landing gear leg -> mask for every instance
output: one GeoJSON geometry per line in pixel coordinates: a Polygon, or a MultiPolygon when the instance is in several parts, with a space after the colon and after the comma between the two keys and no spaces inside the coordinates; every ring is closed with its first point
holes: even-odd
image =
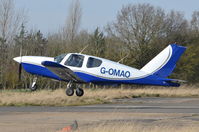
{"type": "Polygon", "coordinates": [[[84,90],[81,88],[77,87],[77,85],[71,82],[69,82],[66,89],[66,95],[71,96],[75,95],[74,94],[74,90],[76,90],[76,95],[80,97],[84,95],[84,90]]]}
{"type": "Polygon", "coordinates": [[[37,83],[37,77],[35,77],[34,76],[33,81],[30,88],[32,92],[33,91],[36,91],[37,90],[37,86],[36,81],[37,83]]]}

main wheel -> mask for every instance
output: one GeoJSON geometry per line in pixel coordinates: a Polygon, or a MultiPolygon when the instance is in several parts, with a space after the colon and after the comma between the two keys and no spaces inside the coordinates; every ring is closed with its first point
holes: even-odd
{"type": "Polygon", "coordinates": [[[70,88],[67,88],[66,91],[66,95],[69,96],[73,96],[74,92],[74,89],[70,88]]]}
{"type": "Polygon", "coordinates": [[[76,95],[80,97],[84,95],[84,93],[83,89],[79,88],[77,88],[76,91],[76,95]]]}

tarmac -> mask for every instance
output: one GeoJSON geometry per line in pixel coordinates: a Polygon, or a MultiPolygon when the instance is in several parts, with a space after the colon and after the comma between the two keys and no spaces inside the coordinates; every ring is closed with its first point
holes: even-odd
{"type": "Polygon", "coordinates": [[[161,124],[165,124],[188,125],[199,125],[199,98],[134,98],[132,99],[118,99],[114,100],[112,104],[89,105],[85,106],[69,106],[61,107],[39,106],[27,106],[17,107],[13,106],[5,107],[0,107],[0,131],[5,132],[30,132],[34,131],[41,132],[54,132],[58,131],[64,127],[71,124],[75,120],[79,123],[79,128],[83,128],[89,125],[90,126],[102,123],[119,122],[144,123],[149,125],[153,123],[161,124]]]}

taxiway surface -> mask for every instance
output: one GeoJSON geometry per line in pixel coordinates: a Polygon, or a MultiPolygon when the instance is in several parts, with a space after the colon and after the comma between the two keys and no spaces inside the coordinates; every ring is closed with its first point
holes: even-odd
{"type": "Polygon", "coordinates": [[[83,127],[88,124],[94,124],[104,122],[129,122],[154,123],[176,123],[182,125],[192,124],[199,125],[199,98],[134,98],[132,99],[120,99],[114,100],[112,104],[93,105],[83,106],[70,106],[60,107],[38,106],[34,106],[12,107],[13,106],[5,107],[0,107],[0,130],[3,132],[29,132],[33,131],[42,132],[48,132],[50,131],[55,132],[67,125],[71,123],[75,120],[77,120],[80,126],[78,127],[83,127]]]}

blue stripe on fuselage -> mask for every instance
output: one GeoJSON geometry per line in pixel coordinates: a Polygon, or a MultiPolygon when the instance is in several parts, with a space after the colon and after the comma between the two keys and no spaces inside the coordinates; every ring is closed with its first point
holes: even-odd
{"type": "MultiPolygon", "coordinates": [[[[99,77],[85,73],[81,72],[74,72],[77,76],[86,82],[90,82],[98,84],[110,84],[108,83],[115,84],[137,84],[154,85],[169,86],[173,85],[169,83],[164,81],[160,80],[159,79],[157,76],[151,75],[144,78],[139,79],[117,80],[108,79],[100,77],[99,77]]],[[[60,78],[55,74],[46,68],[38,65],[26,63],[22,63],[22,65],[26,72],[37,75],[45,77],[52,78],[58,80],[63,80],[60,78]]]]}
{"type": "Polygon", "coordinates": [[[118,84],[135,84],[150,85],[168,86],[171,86],[171,84],[167,82],[160,80],[158,76],[150,75],[146,77],[138,79],[134,79],[130,80],[132,79],[124,80],[117,80],[107,79],[100,77],[96,77],[96,76],[85,73],[79,72],[75,72],[76,75],[86,82],[90,82],[98,84],[102,83],[101,84],[105,83],[104,84],[110,83],[115,84],[113,83],[118,84]]]}

